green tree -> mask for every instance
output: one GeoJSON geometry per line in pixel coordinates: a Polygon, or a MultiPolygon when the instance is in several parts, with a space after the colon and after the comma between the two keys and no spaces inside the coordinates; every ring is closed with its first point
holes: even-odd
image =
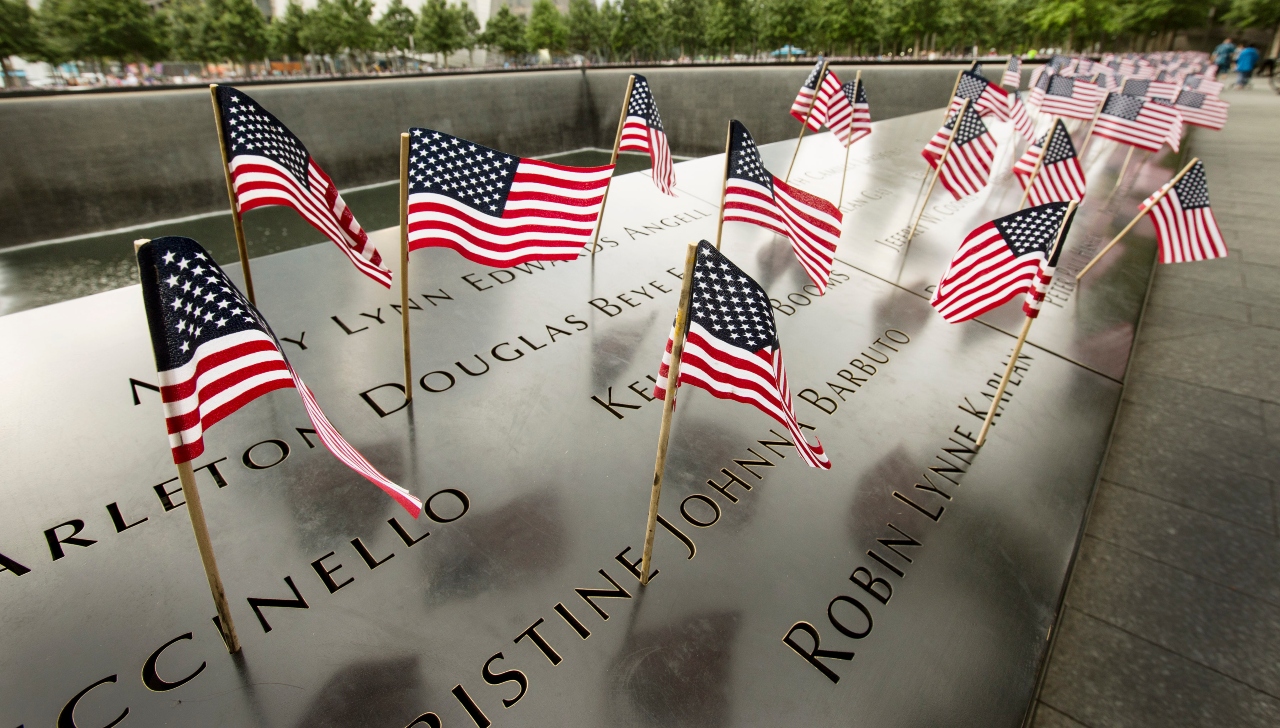
{"type": "Polygon", "coordinates": [[[859,52],[875,39],[877,10],[873,0],[817,0],[813,35],[813,39],[821,50],[828,53],[846,51],[850,55],[859,52]]]}
{"type": "Polygon", "coordinates": [[[331,58],[342,52],[357,51],[360,55],[362,65],[366,60],[364,53],[375,48],[377,36],[371,20],[372,0],[320,0],[315,8],[307,14],[307,20],[300,35],[303,45],[313,53],[324,54],[331,58]]]}
{"type": "Polygon", "coordinates": [[[53,3],[43,25],[48,33],[48,40],[62,49],[69,58],[100,60],[110,59],[122,62],[142,60],[150,61],[161,60],[167,53],[163,29],[152,9],[141,0],[67,0],[53,3]]]}
{"type": "MultiPolygon", "coordinates": [[[[1040,0],[1027,16],[1031,26],[1053,40],[1063,42],[1068,50],[1073,50],[1080,46],[1082,41],[1090,42],[1102,36],[1114,21],[1115,4],[1104,0],[1040,0]]],[[[1166,0],[1141,0],[1145,3],[1162,2],[1166,0]]]]}
{"type": "Polygon", "coordinates": [[[454,9],[458,16],[463,34],[463,47],[468,51],[469,59],[469,65],[474,66],[474,50],[479,44],[480,22],[469,6],[460,2],[454,9]]]}
{"type": "Polygon", "coordinates": [[[670,22],[671,40],[678,48],[680,55],[696,56],[705,49],[707,33],[708,0],[668,0],[667,15],[670,22]]]}
{"type": "Polygon", "coordinates": [[[489,20],[484,31],[478,38],[480,44],[491,51],[499,53],[509,60],[529,51],[526,39],[526,24],[523,17],[512,14],[508,5],[503,4],[489,20]]]}
{"type": "Polygon", "coordinates": [[[420,8],[417,40],[421,51],[440,54],[443,66],[447,68],[449,55],[465,47],[468,41],[466,30],[461,15],[456,8],[448,6],[444,0],[426,0],[420,8]]]}
{"type": "Polygon", "coordinates": [[[288,60],[292,57],[303,57],[308,50],[304,40],[304,35],[307,22],[306,14],[298,0],[290,0],[283,15],[273,20],[270,25],[269,44],[272,55],[288,60]]]}
{"type": "Polygon", "coordinates": [[[392,50],[405,51],[414,46],[413,40],[416,30],[418,19],[412,10],[403,4],[402,0],[392,0],[383,14],[377,22],[380,45],[380,50],[388,51],[392,50]]]}
{"type": "Polygon", "coordinates": [[[206,26],[204,39],[209,52],[215,59],[239,61],[245,66],[246,76],[249,62],[264,58],[268,47],[268,34],[266,18],[252,0],[205,0],[206,26]]]}
{"type": "Polygon", "coordinates": [[[749,49],[756,37],[756,7],[747,0],[711,0],[708,12],[706,28],[705,43],[708,48],[725,53],[731,57],[735,54],[749,49]]]}
{"type": "Polygon", "coordinates": [[[619,8],[618,3],[611,0],[605,0],[599,7],[595,44],[599,55],[606,61],[613,60],[618,52],[614,45],[615,34],[620,21],[621,14],[619,8]]]}
{"type": "Polygon", "coordinates": [[[1280,53],[1280,0],[1233,0],[1229,11],[1224,18],[1229,24],[1241,28],[1257,28],[1274,29],[1274,37],[1267,55],[1273,57],[1280,53]]]}
{"type": "Polygon", "coordinates": [[[639,59],[654,60],[666,57],[668,48],[665,6],[658,0],[621,0],[618,6],[618,21],[613,30],[613,49],[633,61],[639,59]]]}
{"type": "Polygon", "coordinates": [[[566,46],[569,52],[587,55],[597,51],[597,43],[599,34],[600,14],[594,0],[570,0],[566,33],[566,46]]]}
{"type": "Polygon", "coordinates": [[[769,50],[776,49],[786,45],[804,48],[810,46],[812,23],[814,17],[813,0],[763,0],[760,5],[758,28],[761,43],[769,50]]]}
{"type": "Polygon", "coordinates": [[[206,38],[207,28],[207,14],[203,0],[173,0],[162,8],[170,57],[176,60],[204,62],[213,60],[206,38]]]}
{"type": "Polygon", "coordinates": [[[530,13],[526,34],[528,46],[532,50],[546,49],[554,53],[561,53],[567,48],[568,28],[564,18],[551,0],[535,0],[530,13]]]}
{"type": "Polygon", "coordinates": [[[13,85],[12,72],[8,60],[9,56],[35,57],[37,50],[37,30],[34,13],[24,0],[0,0],[0,71],[3,75],[4,87],[8,88],[13,85]]]}
{"type": "Polygon", "coordinates": [[[920,55],[929,36],[943,29],[941,18],[941,0],[899,0],[883,2],[882,7],[883,37],[891,47],[901,48],[909,44],[916,58],[920,55]]]}

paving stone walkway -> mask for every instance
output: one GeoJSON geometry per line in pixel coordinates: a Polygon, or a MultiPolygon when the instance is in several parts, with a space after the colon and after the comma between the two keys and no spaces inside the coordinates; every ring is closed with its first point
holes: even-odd
{"type": "Polygon", "coordinates": [[[1059,634],[1033,722],[1034,728],[1280,726],[1280,135],[1280,99],[1261,80],[1253,90],[1223,94],[1233,105],[1224,132],[1193,131],[1192,152],[1206,162],[1213,206],[1231,253],[1226,260],[1165,266],[1157,270],[1115,434],[1067,597],[1059,634]]]}

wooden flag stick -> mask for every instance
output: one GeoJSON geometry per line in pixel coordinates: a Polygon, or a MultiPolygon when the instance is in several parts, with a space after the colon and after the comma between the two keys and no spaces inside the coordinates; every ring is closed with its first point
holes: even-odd
{"type": "MultiPolygon", "coordinates": [[[[1027,316],[1017,340],[1008,365],[1003,375],[976,442],[976,447],[981,447],[984,443],[1000,403],[1011,377],[1034,320],[1033,316],[1027,316]]],[[[1054,244],[1046,258],[1047,261],[1053,261],[1063,241],[1063,231],[1078,205],[1077,201],[1070,201],[1056,235],[1054,244]]]]}
{"type": "Polygon", "coordinates": [[[1099,102],[1096,110],[1083,143],[1082,144],[1078,155],[1081,160],[1083,160],[1085,153],[1092,136],[1102,109],[1105,104],[1105,98],[1099,102]]]}
{"type": "Polygon", "coordinates": [[[727,194],[727,182],[730,170],[730,156],[729,152],[731,144],[732,121],[730,121],[727,131],[726,136],[725,159],[723,180],[715,245],[716,249],[720,250],[725,211],[724,207],[727,194]]]}
{"type": "Polygon", "coordinates": [[[413,397],[413,383],[411,361],[409,313],[409,291],[408,275],[409,267],[408,204],[408,176],[410,152],[410,135],[402,132],[400,139],[400,236],[401,249],[400,262],[401,303],[405,393],[406,401],[411,402],[413,397]]]}
{"type": "MultiPolygon", "coordinates": [[[[842,205],[843,197],[847,175],[847,168],[849,156],[852,144],[853,127],[851,119],[850,136],[850,143],[846,145],[846,153],[843,167],[842,168],[842,176],[839,197],[838,196],[837,209],[842,205]]],[[[861,73],[861,68],[856,73],[854,84],[854,92],[853,96],[855,105],[858,97],[861,73]]]]}
{"type": "Polygon", "coordinates": [[[676,320],[670,363],[667,376],[664,402],[645,538],[640,569],[642,585],[648,585],[659,502],[665,467],[681,357],[688,329],[689,304],[692,278],[697,255],[697,243],[690,243],[688,247],[676,320]]]}
{"type": "MultiPolygon", "coordinates": [[[[618,157],[621,138],[628,108],[634,85],[635,75],[631,75],[629,78],[621,110],[612,151],[610,165],[616,165],[618,157]]],[[[611,186],[612,174],[604,192],[591,249],[591,256],[594,257],[602,227],[604,214],[611,186]]]]}
{"type": "MultiPolygon", "coordinates": [[[[228,651],[233,654],[239,652],[241,647],[232,619],[229,606],[216,562],[200,497],[191,463],[189,461],[176,464],[182,491],[187,507],[201,559],[218,615],[217,625],[228,651]]],[[[135,255],[140,247],[148,242],[148,239],[139,239],[134,241],[135,255]]]]}
{"type": "Polygon", "coordinates": [[[939,160],[935,174],[913,223],[906,241],[908,245],[913,238],[921,218],[944,165],[955,137],[958,132],[963,116],[970,104],[970,99],[965,99],[956,117],[956,121],[943,153],[939,160]]]}
{"type": "Polygon", "coordinates": [[[210,92],[225,179],[233,221],[233,226],[236,239],[238,253],[243,275],[246,295],[250,303],[256,305],[256,301],[244,233],[232,178],[227,158],[227,151],[216,93],[218,84],[210,84],[210,92]]]}
{"type": "Polygon", "coordinates": [[[1046,138],[1045,143],[1038,158],[1032,174],[1028,180],[1018,208],[1020,211],[1024,207],[1029,195],[1030,190],[1042,167],[1048,149],[1056,133],[1057,125],[1057,116],[1051,116],[1050,129],[1046,138]]]}
{"type": "Polygon", "coordinates": [[[1121,170],[1117,177],[1116,181],[1113,187],[1113,191],[1119,187],[1123,179],[1136,147],[1130,145],[1121,170]]]}
{"type": "Polygon", "coordinates": [[[825,60],[819,75],[814,91],[814,96],[806,112],[793,154],[793,156],[788,168],[784,181],[789,183],[789,178],[797,158],[801,143],[814,107],[818,102],[818,97],[820,93],[827,69],[827,63],[825,60]]]}
{"type": "Polygon", "coordinates": [[[1075,277],[1077,282],[1131,230],[1167,193],[1192,168],[1199,158],[1193,158],[1167,185],[1157,192],[1149,205],[1126,225],[1108,244],[1087,263],[1075,277]]]}

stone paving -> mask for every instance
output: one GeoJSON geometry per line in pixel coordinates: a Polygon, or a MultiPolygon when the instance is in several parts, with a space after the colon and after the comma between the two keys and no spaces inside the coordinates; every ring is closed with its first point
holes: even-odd
{"type": "Polygon", "coordinates": [[[1252,90],[1223,93],[1233,105],[1224,131],[1193,130],[1190,150],[1206,162],[1213,206],[1231,253],[1225,260],[1158,267],[1139,338],[1116,430],[1068,594],[1058,636],[1032,724],[1036,728],[1109,728],[1115,726],[1280,726],[1280,193],[1280,138],[1280,99],[1261,79],[1252,90]]]}

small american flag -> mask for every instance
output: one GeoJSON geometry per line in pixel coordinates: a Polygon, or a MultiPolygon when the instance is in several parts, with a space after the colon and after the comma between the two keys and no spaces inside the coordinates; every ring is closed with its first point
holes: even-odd
{"type": "Polygon", "coordinates": [[[1161,72],[1156,78],[1149,81],[1146,95],[1150,98],[1163,98],[1171,100],[1176,99],[1181,89],[1181,84],[1175,80],[1171,75],[1166,72],[1161,72]]]}
{"type": "Polygon", "coordinates": [[[1156,107],[1165,110],[1166,113],[1171,113],[1175,115],[1173,120],[1169,127],[1169,130],[1165,140],[1174,152],[1180,152],[1180,145],[1184,131],[1184,127],[1182,115],[1177,109],[1173,101],[1161,98],[1155,98],[1147,102],[1156,107]]]}
{"type": "Polygon", "coordinates": [[[1181,122],[1179,112],[1171,107],[1133,95],[1110,93],[1107,98],[1093,128],[1093,133],[1097,136],[1130,145],[1151,152],[1159,151],[1162,144],[1169,139],[1175,127],[1179,130],[1177,137],[1180,141],[1181,122]]]}
{"type": "MultiPolygon", "coordinates": [[[[699,242],[690,295],[688,330],[681,359],[677,385],[689,384],[705,390],[717,398],[750,404],[779,422],[789,431],[803,460],[812,467],[830,469],[831,465],[820,442],[810,445],[805,438],[795,415],[773,314],[768,295],[760,285],[705,240],[699,242]]],[[[665,400],[675,332],[673,327],[660,365],[654,397],[665,400]]]]}
{"type": "Polygon", "coordinates": [[[1183,90],[1178,96],[1175,102],[1175,106],[1179,111],[1185,123],[1220,131],[1226,124],[1229,107],[1227,103],[1221,100],[1197,91],[1183,90]]]}
{"type": "Polygon", "coordinates": [[[575,259],[591,240],[614,165],[580,168],[521,158],[430,129],[414,128],[411,132],[408,209],[409,248],[450,247],[469,260],[494,267],[509,267],[530,261],[575,259]]]}
{"type": "Polygon", "coordinates": [[[1083,79],[1058,76],[1042,76],[1039,83],[1032,93],[1032,102],[1041,113],[1091,121],[1105,94],[1097,85],[1083,79]]]}
{"type": "Polygon", "coordinates": [[[1093,83],[1108,92],[1119,90],[1120,85],[1115,75],[1108,70],[1102,70],[1095,74],[1092,80],[1093,83]]]}
{"type": "Polygon", "coordinates": [[[843,85],[833,70],[828,69],[826,77],[819,92],[815,114],[818,108],[822,110],[823,123],[831,130],[836,137],[842,141],[848,136],[848,132],[853,116],[853,106],[843,92],[843,85]],[[833,80],[834,84],[828,84],[827,79],[833,80]]]}
{"type": "MultiPolygon", "coordinates": [[[[868,102],[862,82],[858,80],[853,82],[844,82],[832,97],[822,102],[825,108],[825,123],[841,143],[846,147],[871,133],[871,122],[868,102]]],[[[835,74],[829,71],[830,76],[835,74]]]]}
{"type": "Polygon", "coordinates": [[[215,94],[231,177],[239,213],[264,206],[284,206],[294,209],[310,224],[337,245],[362,273],[386,287],[390,287],[393,273],[382,265],[382,258],[348,208],[331,179],[314,161],[301,141],[275,117],[240,90],[227,86],[217,86],[215,94]]]}
{"type": "Polygon", "coordinates": [[[1001,82],[1003,86],[1008,86],[1016,90],[1021,86],[1021,60],[1019,56],[1011,56],[1003,73],[1001,82]]]}
{"type": "Polygon", "coordinates": [[[1149,212],[1160,246],[1160,263],[1172,263],[1203,260],[1226,257],[1228,252],[1210,205],[1206,176],[1202,162],[1197,161],[1187,173],[1175,184],[1172,180],[1140,204],[1140,210],[1149,212]],[[1167,193],[1153,204],[1152,200],[1167,188],[1167,193]]]}
{"type": "Polygon", "coordinates": [[[1070,135],[1062,120],[1058,119],[1048,134],[1048,146],[1045,152],[1043,138],[1036,144],[1031,146],[1014,167],[1014,173],[1025,190],[1030,182],[1028,199],[1033,206],[1062,201],[1083,200],[1086,186],[1085,176],[1076,154],[1070,135]],[[1043,152],[1044,158],[1037,173],[1035,167],[1043,152]]]}
{"type": "Polygon", "coordinates": [[[825,60],[820,57],[799,91],[790,111],[791,115],[804,124],[808,114],[808,127],[815,132],[820,131],[825,121],[824,110],[821,103],[818,103],[821,99],[839,90],[840,83],[828,73],[824,73],[825,60]],[[821,82],[821,90],[818,89],[821,82]]]}
{"type": "Polygon", "coordinates": [[[673,188],[675,184],[673,162],[667,138],[653,95],[645,77],[635,75],[618,151],[642,152],[650,155],[653,181],[661,192],[674,196],[673,188]]]}
{"type": "Polygon", "coordinates": [[[725,191],[723,220],[750,223],[770,230],[791,240],[794,252],[801,265],[821,293],[825,292],[832,271],[834,255],[841,232],[842,213],[828,201],[789,185],[769,172],[764,166],[756,146],[749,132],[741,122],[734,120],[730,126],[729,165],[725,191]]]}
{"type": "Polygon", "coordinates": [[[1054,202],[1019,211],[986,223],[973,230],[964,240],[935,290],[931,303],[948,322],[957,323],[980,316],[1023,293],[1027,294],[1023,312],[1035,318],[1057,264],[1061,246],[1056,244],[1060,233],[1064,239],[1071,220],[1064,220],[1071,203],[1054,202]]]}
{"type": "Polygon", "coordinates": [[[1015,91],[1009,95],[1009,102],[1010,106],[1009,117],[1015,128],[1027,141],[1035,141],[1034,130],[1035,125],[1020,97],[1019,93],[1015,91]]]}
{"type": "Polygon", "coordinates": [[[959,119],[957,114],[953,114],[922,150],[922,154],[931,167],[937,168],[955,128],[953,141],[939,172],[939,179],[956,200],[975,193],[987,185],[996,147],[996,143],[972,105],[968,105],[959,119]]]}
{"type": "Polygon", "coordinates": [[[1223,83],[1208,79],[1205,75],[1194,74],[1187,77],[1184,81],[1184,86],[1189,89],[1215,97],[1219,96],[1224,87],[1223,83]]]}
{"type": "Polygon", "coordinates": [[[196,241],[181,237],[162,237],[141,245],[137,254],[144,300],[159,377],[161,395],[173,458],[176,463],[189,462],[204,453],[204,431],[257,398],[278,389],[296,388],[319,438],[340,461],[390,495],[416,518],[421,510],[421,501],[380,473],[344,439],[332,425],[282,353],[279,342],[256,308],[247,301],[205,250],[196,241]]]}
{"type": "Polygon", "coordinates": [[[953,114],[958,111],[966,99],[972,102],[970,106],[976,110],[980,117],[993,116],[998,120],[1007,121],[1010,117],[1010,109],[1009,92],[998,86],[989,82],[986,78],[969,69],[961,73],[948,113],[953,114]]]}

